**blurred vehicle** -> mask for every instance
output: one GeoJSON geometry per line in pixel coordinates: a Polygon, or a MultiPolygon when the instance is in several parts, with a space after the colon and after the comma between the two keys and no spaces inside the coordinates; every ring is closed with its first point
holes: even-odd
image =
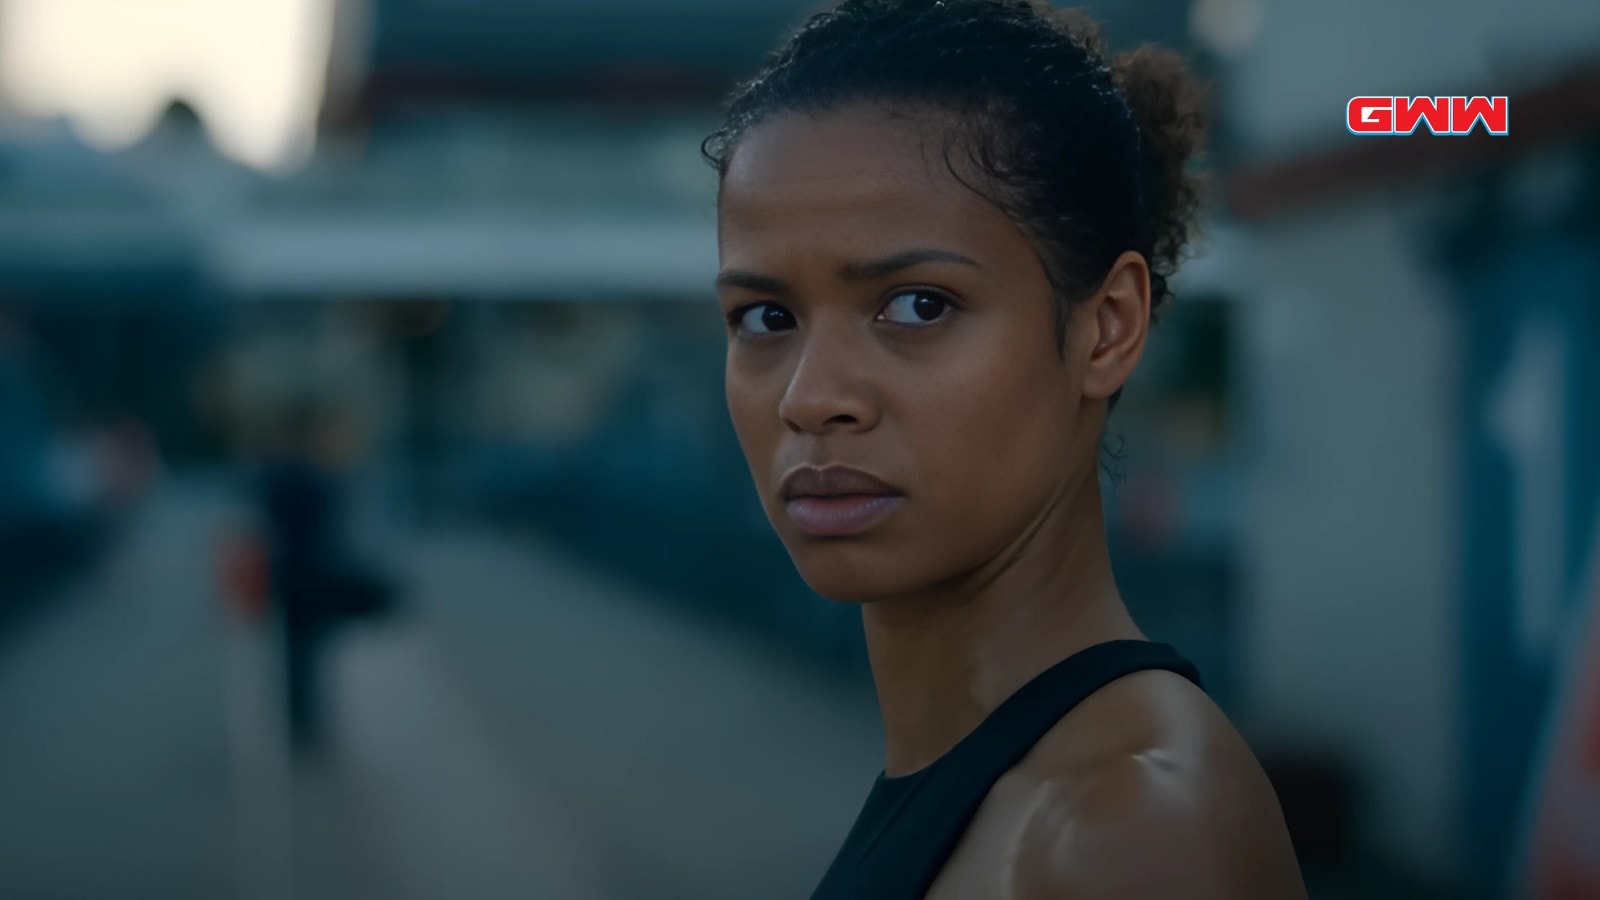
{"type": "Polygon", "coordinates": [[[13,612],[18,612],[41,584],[82,566],[93,555],[120,511],[139,498],[153,475],[154,453],[147,432],[135,421],[71,430],[64,428],[50,410],[20,336],[0,334],[0,629],[13,612]]]}

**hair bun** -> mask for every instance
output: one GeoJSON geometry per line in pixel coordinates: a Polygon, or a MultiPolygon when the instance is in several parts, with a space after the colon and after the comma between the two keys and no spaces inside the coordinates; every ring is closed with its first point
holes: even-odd
{"type": "Polygon", "coordinates": [[[1113,79],[1124,95],[1141,134],[1143,153],[1141,173],[1155,231],[1153,264],[1168,266],[1167,274],[1176,269],[1177,258],[1189,240],[1206,183],[1201,176],[1190,171],[1189,163],[1202,153],[1209,126],[1210,86],[1196,81],[1183,55],[1158,45],[1146,45],[1117,55],[1111,63],[1113,79]]]}

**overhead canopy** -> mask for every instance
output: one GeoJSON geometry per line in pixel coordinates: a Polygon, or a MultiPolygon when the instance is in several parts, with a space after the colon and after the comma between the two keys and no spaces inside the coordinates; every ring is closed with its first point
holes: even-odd
{"type": "Polygon", "coordinates": [[[714,230],[704,219],[693,216],[632,217],[622,220],[523,217],[515,220],[468,216],[404,220],[381,214],[296,219],[256,220],[212,236],[212,266],[217,283],[231,295],[256,299],[365,296],[582,301],[710,301],[717,260],[714,230]]]}
{"type": "Polygon", "coordinates": [[[192,234],[157,194],[118,166],[115,159],[87,148],[64,132],[40,139],[0,140],[0,300],[52,302],[101,298],[184,299],[189,296],[199,270],[200,253],[192,234]]]}

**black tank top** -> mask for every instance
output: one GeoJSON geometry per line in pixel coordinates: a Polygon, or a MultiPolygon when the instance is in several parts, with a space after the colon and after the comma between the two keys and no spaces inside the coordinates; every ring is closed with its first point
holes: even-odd
{"type": "Polygon", "coordinates": [[[1203,687],[1197,669],[1168,644],[1120,639],[1091,646],[1050,667],[1015,692],[944,756],[914,773],[892,778],[881,771],[842,847],[811,900],[921,900],[947,861],[991,787],[1022,758],[1060,719],[1095,691],[1128,674],[1153,669],[1172,671],[1203,687]]]}

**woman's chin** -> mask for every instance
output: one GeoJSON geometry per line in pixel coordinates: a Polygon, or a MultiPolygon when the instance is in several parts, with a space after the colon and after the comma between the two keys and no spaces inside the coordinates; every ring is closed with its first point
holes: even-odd
{"type": "Polygon", "coordinates": [[[813,592],[828,600],[844,603],[865,603],[906,592],[912,580],[882,563],[864,559],[855,560],[808,558],[794,561],[802,578],[813,592]]]}
{"type": "Polygon", "coordinates": [[[804,533],[782,521],[776,530],[799,574],[813,592],[824,598],[843,603],[864,603],[909,593],[937,578],[938,573],[929,570],[936,558],[915,549],[915,540],[887,522],[862,534],[839,537],[820,537],[804,533]]]}

